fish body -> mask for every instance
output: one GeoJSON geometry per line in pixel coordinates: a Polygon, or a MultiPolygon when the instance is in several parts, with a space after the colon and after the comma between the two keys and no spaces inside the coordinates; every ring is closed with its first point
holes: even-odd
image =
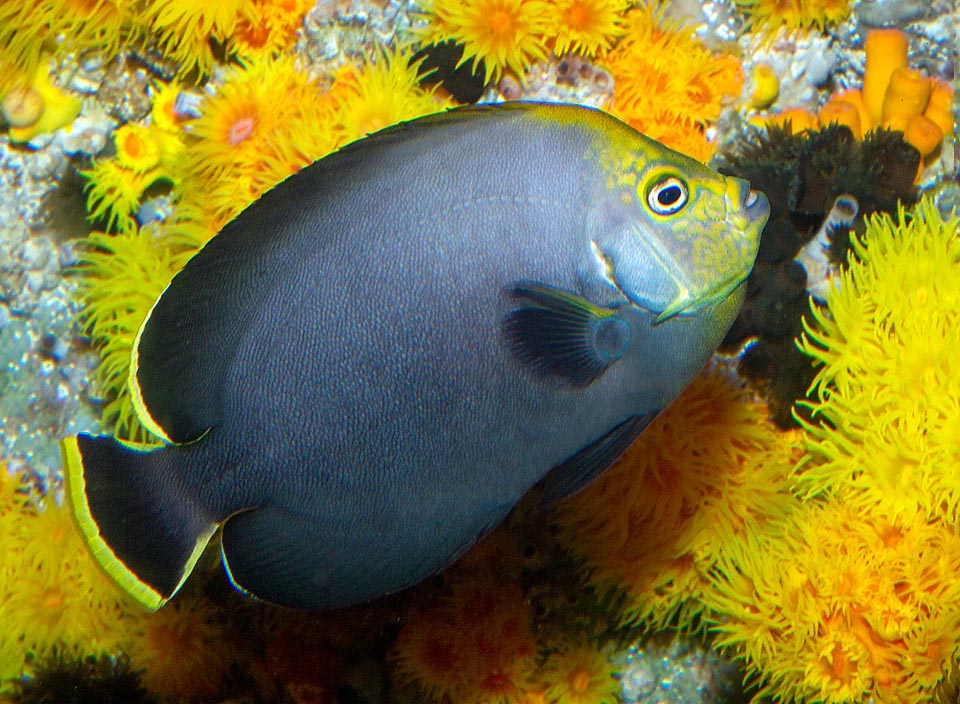
{"type": "Polygon", "coordinates": [[[68,493],[92,551],[112,576],[149,608],[159,607],[178,590],[218,526],[224,565],[236,588],[262,599],[303,608],[330,608],[356,603],[407,587],[442,569],[501,521],[527,490],[542,480],[546,501],[574,492],[602,471],[693,378],[720,342],[739,310],[768,210],[764,196],[648,139],[605,113],[581,107],[522,103],[455,110],[385,129],[318,161],[267,192],[216,235],[180,272],[154,306],[134,344],[130,384],[142,421],[169,444],[153,451],[86,434],[62,442],[68,493]]]}

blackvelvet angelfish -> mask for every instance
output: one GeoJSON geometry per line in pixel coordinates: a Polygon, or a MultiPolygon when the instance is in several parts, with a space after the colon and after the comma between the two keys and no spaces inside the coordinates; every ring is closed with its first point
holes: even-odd
{"type": "Polygon", "coordinates": [[[740,307],[769,206],[744,180],[727,177],[664,147],[601,111],[572,106],[519,103],[458,109],[387,128],[316,162],[273,188],[231,222],[189,261],[154,305],[135,342],[129,384],[142,422],[167,445],[149,451],[105,437],[82,435],[62,441],[67,491],[84,536],[104,569],[149,609],[161,606],[179,589],[219,526],[223,563],[235,587],[259,598],[296,607],[327,608],[355,604],[411,585],[441,570],[502,520],[525,492],[542,480],[543,502],[571,494],[596,477],[697,374],[725,334],[740,307]]]}

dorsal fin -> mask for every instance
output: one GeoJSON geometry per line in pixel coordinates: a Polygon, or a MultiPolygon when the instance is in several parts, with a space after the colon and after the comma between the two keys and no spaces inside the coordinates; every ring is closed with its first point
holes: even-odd
{"type": "Polygon", "coordinates": [[[140,417],[151,431],[177,444],[195,440],[220,421],[225,378],[251,317],[277,281],[279,274],[292,265],[297,253],[284,245],[286,231],[270,221],[283,216],[283,204],[291,202],[288,188],[267,193],[227,225],[197,253],[173,279],[156,303],[142,326],[135,343],[131,366],[130,387],[140,417]]]}

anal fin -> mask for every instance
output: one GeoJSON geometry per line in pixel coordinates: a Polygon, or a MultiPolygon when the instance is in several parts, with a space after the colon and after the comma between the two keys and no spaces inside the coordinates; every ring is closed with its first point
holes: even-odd
{"type": "Polygon", "coordinates": [[[647,415],[631,417],[600,438],[553,469],[543,480],[540,506],[549,507],[561,499],[572,495],[583,489],[619,458],[657,414],[652,413],[647,415]]]}

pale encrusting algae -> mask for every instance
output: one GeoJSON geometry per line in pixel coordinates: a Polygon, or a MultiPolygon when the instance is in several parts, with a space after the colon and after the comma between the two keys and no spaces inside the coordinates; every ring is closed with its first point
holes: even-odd
{"type": "MultiPolygon", "coordinates": [[[[958,198],[954,129],[946,120],[955,54],[956,10],[948,3],[805,1],[643,5],[601,0],[434,0],[428,3],[179,2],[44,2],[0,7],[0,167],[0,347],[5,365],[0,400],[4,458],[0,518],[0,692],[16,691],[10,680],[43,668],[55,652],[71,657],[128,655],[144,686],[164,701],[263,701],[534,702],[737,701],[756,697],[809,703],[956,702],[955,669],[960,642],[957,522],[958,410],[951,351],[960,340],[956,316],[957,222],[945,212],[958,198]],[[772,114],[842,124],[856,120],[898,129],[896,105],[865,119],[853,91],[871,92],[881,69],[863,48],[870,30],[907,32],[899,95],[926,79],[931,89],[920,112],[944,137],[924,123],[905,140],[924,152],[912,189],[930,194],[903,213],[893,204],[836,238],[855,243],[826,304],[804,318],[803,350],[819,371],[798,430],[783,433],[768,422],[766,405],[725,366],[707,370],[602,479],[545,518],[527,507],[453,568],[410,593],[347,612],[308,615],[238,602],[206,556],[206,579],[154,616],[131,605],[88,558],[62,502],[54,441],[61,435],[102,426],[132,439],[149,440],[125,397],[129,346],[156,296],[196,249],[257,195],[307,163],[371,130],[455,104],[446,88],[420,86],[411,56],[431,42],[461,41],[465,66],[477,69],[485,99],[534,97],[596,104],[680,151],[704,160],[757,139],[749,120],[772,114]],[[739,673],[692,655],[702,639],[717,653],[743,664],[750,689],[736,695],[739,673]],[[650,630],[679,628],[684,648],[644,640],[650,630]]],[[[817,230],[805,203],[785,202],[785,213],[817,230]]],[[[753,310],[779,324],[779,300],[759,299],[753,310]]],[[[762,247],[784,246],[786,227],[772,221],[762,247]]],[[[834,183],[823,173],[804,172],[804,183],[834,183]]],[[[780,188],[832,203],[836,195],[780,188]]],[[[865,182],[869,162],[849,177],[865,182]]],[[[790,280],[761,283],[792,290],[790,280]]]]}

